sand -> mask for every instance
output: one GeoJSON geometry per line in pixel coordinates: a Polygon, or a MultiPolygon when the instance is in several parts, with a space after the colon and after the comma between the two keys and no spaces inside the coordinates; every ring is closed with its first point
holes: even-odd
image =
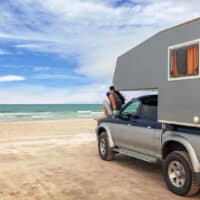
{"type": "MultiPolygon", "coordinates": [[[[95,120],[58,120],[56,121],[13,122],[1,122],[0,125],[1,130],[0,149],[0,200],[78,200],[82,199],[87,200],[108,200],[112,199],[119,200],[137,199],[142,200],[153,199],[174,199],[172,200],[185,199],[175,195],[168,191],[163,180],[161,173],[161,166],[153,165],[122,155],[118,155],[114,161],[110,162],[103,161],[98,157],[96,139],[94,131],[96,124],[95,120]]],[[[198,195],[189,199],[199,199],[200,195],[198,195]]]]}

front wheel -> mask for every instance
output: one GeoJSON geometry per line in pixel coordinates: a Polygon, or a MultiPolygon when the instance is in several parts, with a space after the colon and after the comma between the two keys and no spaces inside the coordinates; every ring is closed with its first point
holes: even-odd
{"type": "Polygon", "coordinates": [[[183,151],[175,151],[169,154],[164,162],[163,170],[164,176],[165,181],[169,189],[170,190],[174,193],[178,195],[185,196],[189,196],[194,194],[198,192],[199,188],[195,183],[194,180],[194,173],[191,161],[189,157],[188,153],[187,153],[183,151]]]}
{"type": "Polygon", "coordinates": [[[109,145],[109,143],[108,138],[106,132],[102,132],[98,138],[98,150],[100,157],[104,160],[108,160],[106,161],[113,160],[114,158],[114,154],[113,150],[109,145]]]}

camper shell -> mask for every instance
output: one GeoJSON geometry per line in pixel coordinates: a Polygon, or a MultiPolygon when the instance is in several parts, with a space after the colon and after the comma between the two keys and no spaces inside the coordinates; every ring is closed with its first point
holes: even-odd
{"type": "Polygon", "coordinates": [[[124,91],[132,90],[158,90],[158,121],[165,124],[173,124],[196,127],[200,127],[200,68],[199,63],[200,53],[199,49],[200,45],[200,18],[199,18],[160,32],[140,44],[122,55],[118,57],[113,80],[116,89],[124,91]]]}

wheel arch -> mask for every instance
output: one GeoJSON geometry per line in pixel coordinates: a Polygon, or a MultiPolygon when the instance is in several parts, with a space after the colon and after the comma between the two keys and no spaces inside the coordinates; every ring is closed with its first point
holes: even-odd
{"type": "Polygon", "coordinates": [[[183,151],[188,152],[184,145],[179,142],[172,140],[168,140],[170,141],[166,141],[163,145],[162,150],[162,159],[165,159],[169,153],[173,152],[174,151],[183,151]]]}
{"type": "Polygon", "coordinates": [[[174,137],[174,136],[169,138],[164,141],[163,140],[162,149],[162,159],[165,159],[169,153],[171,153],[173,151],[182,150],[187,152],[191,160],[194,171],[195,172],[200,172],[200,166],[199,161],[194,150],[192,146],[186,139],[178,137],[174,137]]]}
{"type": "Polygon", "coordinates": [[[99,137],[102,132],[106,132],[107,136],[108,136],[109,144],[110,147],[114,147],[114,141],[113,141],[111,133],[109,127],[105,124],[103,124],[97,128],[96,131],[97,139],[99,137]]]}

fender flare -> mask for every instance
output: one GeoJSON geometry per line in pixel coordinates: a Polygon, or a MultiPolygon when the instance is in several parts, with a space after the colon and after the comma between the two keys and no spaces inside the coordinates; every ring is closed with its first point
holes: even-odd
{"type": "Polygon", "coordinates": [[[179,143],[184,146],[188,153],[191,160],[194,172],[200,172],[200,164],[196,154],[193,147],[192,146],[187,140],[179,136],[168,136],[166,140],[165,138],[162,145],[162,151],[163,153],[163,149],[165,145],[169,142],[175,142],[179,143]]]}
{"type": "Polygon", "coordinates": [[[98,128],[97,126],[96,133],[98,139],[99,131],[100,129],[104,129],[106,132],[108,137],[109,145],[111,148],[114,148],[114,142],[109,128],[107,124],[101,124],[98,128]]]}

